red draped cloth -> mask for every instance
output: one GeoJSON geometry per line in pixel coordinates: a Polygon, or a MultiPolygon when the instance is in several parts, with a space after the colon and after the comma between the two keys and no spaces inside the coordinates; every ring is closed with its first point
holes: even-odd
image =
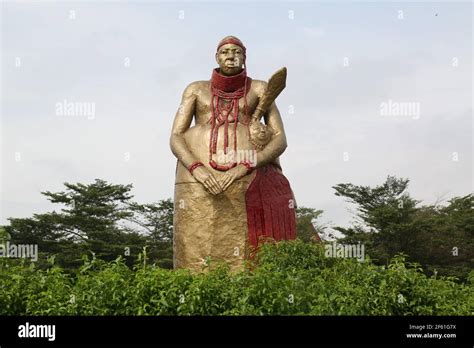
{"type": "Polygon", "coordinates": [[[295,209],[296,205],[292,191],[289,182],[284,175],[279,172],[272,163],[257,170],[256,176],[246,191],[246,203],[248,230],[250,243],[253,247],[257,247],[264,241],[269,239],[277,241],[284,240],[291,240],[296,238],[296,220],[295,209]]]}

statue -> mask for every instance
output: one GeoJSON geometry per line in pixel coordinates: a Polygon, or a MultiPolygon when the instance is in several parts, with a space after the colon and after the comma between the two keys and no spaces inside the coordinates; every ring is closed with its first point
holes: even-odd
{"type": "Polygon", "coordinates": [[[262,242],[268,239],[277,241],[294,239],[296,235],[295,213],[296,203],[289,183],[282,173],[279,157],[288,146],[281,117],[274,100],[285,87],[286,77],[286,68],[282,68],[270,78],[269,83],[248,77],[245,65],[246,49],[242,42],[234,36],[227,36],[219,42],[215,57],[219,67],[212,70],[211,80],[191,82],[185,89],[173,125],[170,140],[170,147],[177,160],[174,205],[173,260],[175,268],[186,268],[200,272],[209,261],[225,261],[233,271],[241,269],[244,260],[249,258],[262,242]]]}

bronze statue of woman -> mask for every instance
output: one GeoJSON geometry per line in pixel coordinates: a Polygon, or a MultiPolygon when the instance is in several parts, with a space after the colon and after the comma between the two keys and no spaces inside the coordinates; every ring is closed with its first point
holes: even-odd
{"type": "Polygon", "coordinates": [[[219,67],[212,70],[211,80],[193,82],[186,87],[174,121],[170,142],[171,149],[177,160],[174,204],[173,243],[175,268],[187,268],[198,271],[209,261],[224,261],[234,270],[238,270],[259,244],[265,239],[286,240],[295,239],[295,200],[288,181],[282,174],[279,158],[287,146],[283,123],[274,99],[283,88],[286,77],[286,68],[268,82],[248,78],[245,65],[246,49],[242,42],[234,36],[227,36],[219,42],[215,56],[219,67]],[[265,124],[259,122],[261,116],[265,124]]]}

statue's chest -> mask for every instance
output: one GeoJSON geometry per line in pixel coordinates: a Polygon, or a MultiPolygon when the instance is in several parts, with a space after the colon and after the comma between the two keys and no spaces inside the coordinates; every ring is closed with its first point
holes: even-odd
{"type": "MultiPolygon", "coordinates": [[[[259,98],[254,93],[250,92],[246,96],[247,104],[247,118],[245,115],[246,104],[243,97],[236,101],[231,100],[233,99],[215,98],[213,105],[214,105],[214,114],[216,118],[220,117],[220,118],[228,116],[229,119],[232,123],[235,112],[235,108],[237,108],[239,120],[246,122],[248,117],[250,117],[256,107],[259,98]]],[[[196,106],[197,114],[207,117],[210,117],[212,113],[211,106],[212,95],[208,92],[201,92],[196,101],[196,106]]]]}

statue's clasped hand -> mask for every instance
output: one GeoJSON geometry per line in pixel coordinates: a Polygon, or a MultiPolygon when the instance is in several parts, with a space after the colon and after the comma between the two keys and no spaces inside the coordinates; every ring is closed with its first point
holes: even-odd
{"type": "Polygon", "coordinates": [[[225,174],[220,177],[219,181],[218,181],[222,189],[222,191],[225,191],[234,181],[239,179],[246,175],[249,171],[249,167],[242,163],[227,171],[226,172],[225,174]]]}
{"type": "Polygon", "coordinates": [[[202,184],[209,192],[215,195],[219,194],[223,191],[220,184],[219,183],[211,172],[204,167],[202,166],[197,168],[192,172],[192,174],[196,180],[202,184]]]}
{"type": "Polygon", "coordinates": [[[226,190],[234,181],[239,179],[246,175],[253,169],[251,163],[247,161],[242,161],[236,166],[228,170],[217,180],[211,172],[207,169],[204,166],[201,162],[196,162],[192,164],[189,168],[190,172],[196,180],[204,186],[211,194],[216,195],[226,190]]]}
{"type": "Polygon", "coordinates": [[[195,179],[200,183],[211,193],[215,195],[220,193],[222,190],[220,185],[214,176],[210,171],[205,168],[202,162],[195,162],[190,165],[188,169],[195,179]]]}

